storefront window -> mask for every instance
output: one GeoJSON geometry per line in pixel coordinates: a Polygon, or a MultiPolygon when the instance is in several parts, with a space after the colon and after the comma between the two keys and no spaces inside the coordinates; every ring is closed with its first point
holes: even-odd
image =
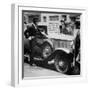
{"type": "Polygon", "coordinates": [[[59,20],[59,16],[49,16],[49,20],[52,21],[58,21],[59,20]]]}

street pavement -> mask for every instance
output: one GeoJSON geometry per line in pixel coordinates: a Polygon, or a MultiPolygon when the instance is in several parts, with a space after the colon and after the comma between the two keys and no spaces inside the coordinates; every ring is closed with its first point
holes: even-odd
{"type": "Polygon", "coordinates": [[[34,77],[47,76],[63,76],[65,75],[58,72],[54,69],[54,66],[50,65],[51,66],[48,65],[47,67],[39,66],[33,65],[35,66],[31,66],[27,63],[24,63],[24,77],[34,77]],[[52,69],[52,67],[53,67],[53,68],[52,69]]]}

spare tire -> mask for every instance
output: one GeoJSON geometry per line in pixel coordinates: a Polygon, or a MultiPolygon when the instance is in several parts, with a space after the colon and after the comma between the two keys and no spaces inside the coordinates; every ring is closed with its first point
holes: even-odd
{"type": "Polygon", "coordinates": [[[50,44],[46,42],[42,45],[42,55],[43,59],[45,59],[50,55],[51,55],[52,52],[52,48],[50,44]]]}

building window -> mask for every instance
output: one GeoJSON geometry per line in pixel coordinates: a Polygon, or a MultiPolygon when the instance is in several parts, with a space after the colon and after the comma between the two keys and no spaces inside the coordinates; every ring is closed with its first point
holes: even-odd
{"type": "Polygon", "coordinates": [[[46,18],[47,20],[46,16],[43,16],[43,22],[46,22],[47,21],[46,18]]]}

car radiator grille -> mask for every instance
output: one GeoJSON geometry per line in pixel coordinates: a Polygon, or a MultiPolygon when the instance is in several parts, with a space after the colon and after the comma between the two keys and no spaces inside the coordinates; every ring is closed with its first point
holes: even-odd
{"type": "Polygon", "coordinates": [[[55,40],[57,39],[53,40],[54,49],[55,48],[64,48],[71,49],[71,41],[61,40],[55,40]]]}

